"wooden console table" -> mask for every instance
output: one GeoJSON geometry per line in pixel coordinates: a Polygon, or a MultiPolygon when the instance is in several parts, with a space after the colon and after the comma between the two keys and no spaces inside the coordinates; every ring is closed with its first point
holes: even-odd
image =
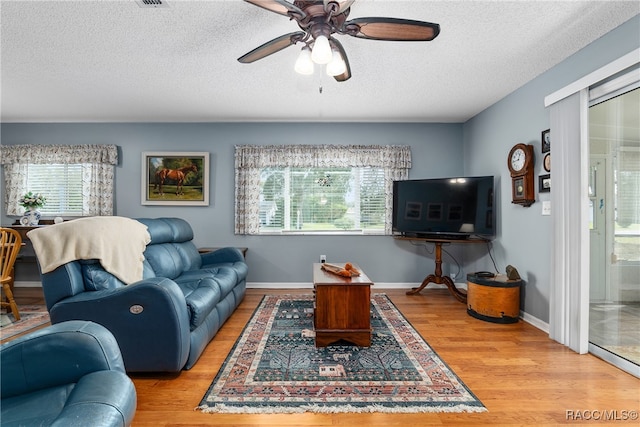
{"type": "Polygon", "coordinates": [[[32,226],[24,226],[16,223],[4,227],[16,230],[20,235],[22,239],[22,248],[16,260],[16,265],[23,265],[27,263],[36,264],[36,255],[32,243],[26,234],[31,230],[41,228],[53,224],[53,221],[41,220],[40,225],[32,226]]]}
{"type": "Polygon", "coordinates": [[[417,241],[431,243],[435,244],[435,269],[434,273],[427,276],[422,282],[420,286],[411,290],[406,292],[407,295],[413,295],[418,293],[430,283],[441,284],[445,284],[452,295],[459,301],[463,303],[467,303],[467,294],[456,287],[452,279],[448,276],[442,276],[442,244],[461,243],[484,243],[487,241],[480,239],[469,239],[453,240],[435,239],[411,237],[401,237],[399,236],[395,239],[402,240],[417,241]]]}
{"type": "Polygon", "coordinates": [[[315,297],[314,312],[315,345],[322,348],[341,339],[357,345],[367,347],[371,345],[370,302],[370,288],[373,284],[370,280],[358,266],[353,266],[361,272],[360,276],[349,278],[330,273],[322,269],[320,263],[313,263],[313,280],[315,297]]]}

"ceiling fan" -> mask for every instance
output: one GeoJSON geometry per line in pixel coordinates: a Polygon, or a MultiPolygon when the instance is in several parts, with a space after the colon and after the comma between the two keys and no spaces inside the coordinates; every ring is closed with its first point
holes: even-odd
{"type": "Polygon", "coordinates": [[[378,17],[369,17],[347,20],[351,7],[355,0],[297,0],[292,3],[285,0],[244,0],[249,3],[288,17],[296,21],[301,30],[282,35],[252,50],[237,60],[242,63],[251,63],[298,43],[304,44],[295,66],[296,71],[302,74],[313,74],[315,64],[326,64],[326,72],[340,82],[348,80],[351,76],[350,66],[343,46],[333,35],[337,34],[366,39],[394,41],[431,41],[440,33],[440,26],[434,23],[405,19],[378,17]]]}

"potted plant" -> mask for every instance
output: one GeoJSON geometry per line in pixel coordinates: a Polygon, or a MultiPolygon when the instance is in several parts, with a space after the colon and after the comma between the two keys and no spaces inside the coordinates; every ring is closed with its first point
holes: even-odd
{"type": "Polygon", "coordinates": [[[19,203],[24,209],[25,207],[25,212],[20,221],[21,224],[27,226],[37,226],[41,215],[38,209],[45,205],[46,199],[42,194],[29,191],[25,194],[19,199],[19,203]]]}

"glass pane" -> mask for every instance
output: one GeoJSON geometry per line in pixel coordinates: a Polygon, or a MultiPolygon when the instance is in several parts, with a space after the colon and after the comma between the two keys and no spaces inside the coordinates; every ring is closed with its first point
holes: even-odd
{"type": "Polygon", "coordinates": [[[594,186],[593,213],[591,232],[590,317],[589,340],[591,344],[632,363],[640,365],[640,141],[640,89],[636,89],[591,107],[589,111],[589,127],[591,164],[598,163],[597,173],[592,173],[589,184],[594,186]]]}
{"type": "Polygon", "coordinates": [[[83,212],[83,165],[79,164],[30,164],[28,167],[28,175],[27,179],[29,191],[43,194],[46,198],[46,203],[40,210],[41,214],[50,216],[57,215],[81,216],[83,212]]]}
{"type": "Polygon", "coordinates": [[[384,170],[375,168],[269,168],[261,170],[260,228],[262,232],[285,231],[301,231],[305,232],[340,231],[384,230],[385,206],[384,179],[384,170]]]}

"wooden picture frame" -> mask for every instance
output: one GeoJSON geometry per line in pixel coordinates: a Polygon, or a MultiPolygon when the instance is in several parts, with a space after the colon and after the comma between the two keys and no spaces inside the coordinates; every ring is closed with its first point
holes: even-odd
{"type": "Polygon", "coordinates": [[[141,168],[141,205],[204,206],[209,206],[209,152],[143,152],[141,168]]]}

